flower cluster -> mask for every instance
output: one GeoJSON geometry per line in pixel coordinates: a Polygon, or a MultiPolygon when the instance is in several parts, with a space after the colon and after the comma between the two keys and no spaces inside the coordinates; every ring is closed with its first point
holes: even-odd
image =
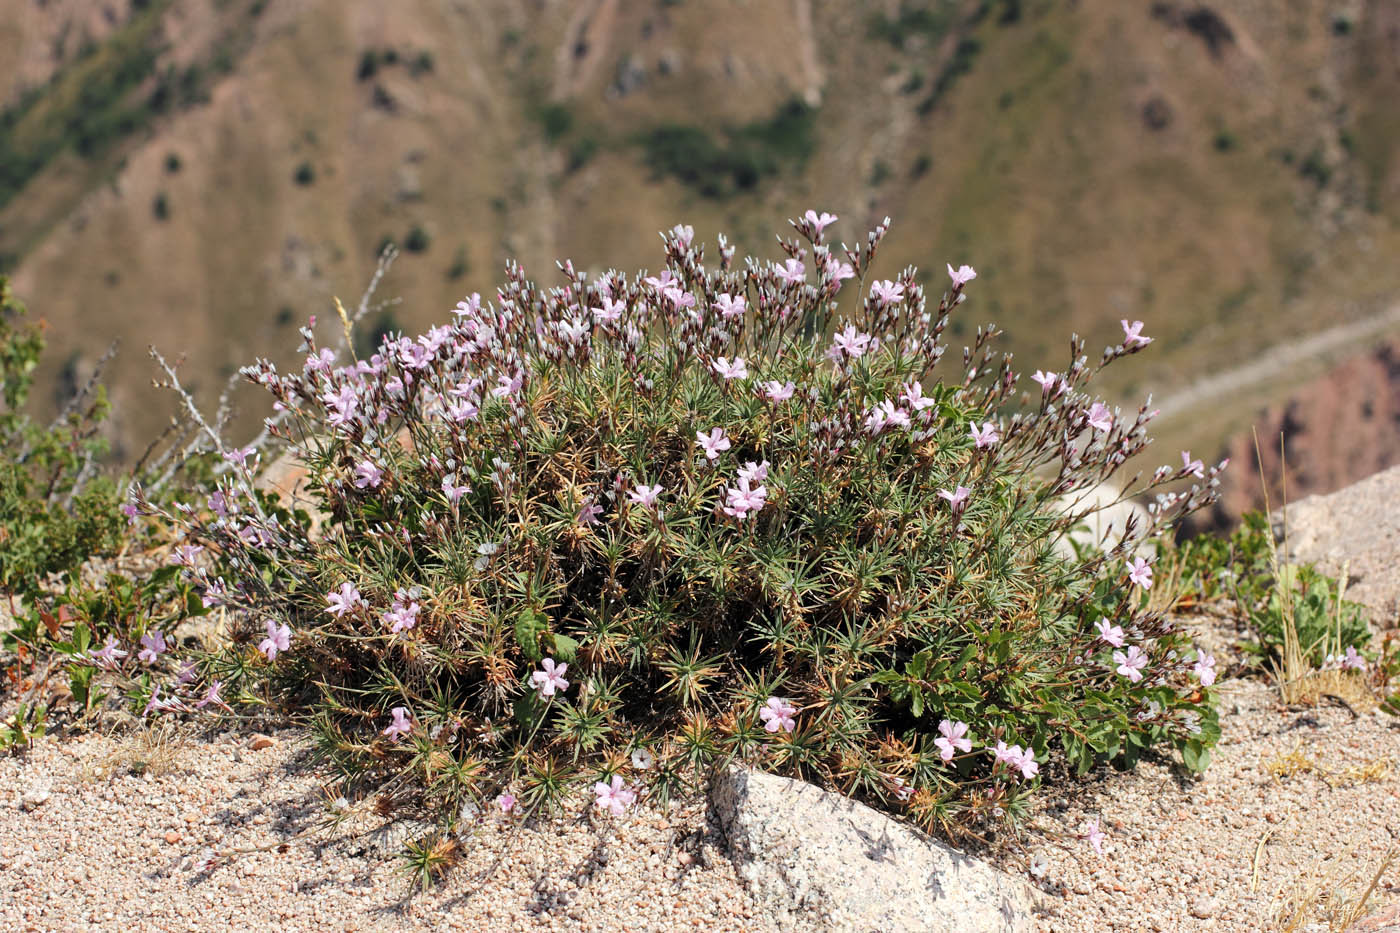
{"type": "MultiPolygon", "coordinates": [[[[663,800],[730,756],[814,778],[905,810],[925,825],[976,826],[1016,817],[1054,758],[1080,770],[1166,744],[1200,767],[1217,734],[1208,691],[1215,670],[1163,614],[1145,609],[1153,568],[1134,549],[1180,516],[1213,502],[1217,471],[1192,460],[1157,470],[1139,488],[1158,493],[1149,521],[1112,549],[1071,561],[1054,544],[1085,516],[1061,503],[1115,474],[1146,447],[1150,406],[1125,413],[1087,390],[1099,369],[1149,346],[1138,322],[1092,367],[1078,338],[1062,371],[1035,373],[1031,392],[982,329],[951,380],[938,377],[947,323],[977,272],[949,264],[947,290],[932,299],[913,269],[881,280],[870,275],[888,220],[852,248],[828,240],[837,217],[813,211],[796,221],[777,261],[736,257],[722,236],[714,260],[687,226],[665,233],[665,267],[654,274],[586,276],[566,261],[558,285],[540,287],[512,263],[491,301],[473,294],[421,336],[389,334],[368,358],[342,358],[303,328],[303,364],[288,373],[263,360],[244,372],[273,397],[269,428],[305,464],[315,517],[255,490],[247,452],[228,451],[229,469],[205,503],[168,511],[188,548],[176,556],[185,577],[242,619],[232,651],[211,666],[222,682],[305,706],[327,757],[349,775],[407,776],[422,790],[416,799],[445,813],[551,806],[572,786],[592,786],[599,809],[620,816],[643,795],[663,800]]],[[[95,663],[121,660],[114,644],[95,663]]],[[[165,651],[155,634],[142,654],[165,651]]]]}

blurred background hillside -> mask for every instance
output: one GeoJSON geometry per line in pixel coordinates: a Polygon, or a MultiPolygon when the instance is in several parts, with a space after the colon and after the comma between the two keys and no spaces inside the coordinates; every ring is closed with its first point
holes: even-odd
{"type": "MultiPolygon", "coordinates": [[[[951,328],[955,346],[988,320],[1006,329],[1022,370],[1065,367],[1069,332],[1085,335],[1091,356],[1120,337],[1119,318],[1141,319],[1157,342],[1107,386],[1118,402],[1135,407],[1149,391],[1164,408],[1158,461],[1179,463],[1178,448],[1239,457],[1226,508],[1246,508],[1258,494],[1249,429],[1257,423],[1266,448],[1289,435],[1289,496],[1334,488],[1400,460],[1400,343],[1386,342],[1400,332],[1400,4],[1390,0],[1240,0],[1212,3],[1121,0],[0,0],[0,269],[49,328],[47,402],[57,405],[117,337],[122,351],[109,369],[117,457],[132,459],[169,418],[169,401],[153,394],[146,344],[186,357],[182,375],[208,403],[254,355],[289,360],[299,324],[359,295],[386,241],[404,253],[380,291],[404,300],[378,314],[364,334],[437,323],[464,293],[490,290],[508,256],[546,282],[565,256],[586,269],[657,267],[660,230],[685,221],[707,242],[723,231],[744,250],[777,256],[772,235],[809,206],[841,215],[834,237],[853,243],[886,214],[895,221],[882,256],[885,275],[915,263],[941,292],[945,262],[975,264],[980,277],[951,328]]],[[[240,396],[249,425],[267,413],[253,391],[240,396]]]]}

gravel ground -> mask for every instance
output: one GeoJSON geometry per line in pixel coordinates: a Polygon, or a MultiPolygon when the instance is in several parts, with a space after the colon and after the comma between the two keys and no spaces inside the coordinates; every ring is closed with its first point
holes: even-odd
{"type": "Polygon", "coordinates": [[[468,854],[442,885],[409,898],[410,882],[396,867],[397,832],[360,835],[354,831],[383,823],[368,813],[332,839],[292,837],[319,824],[328,811],[322,787],[305,763],[306,741],[288,732],[267,748],[253,750],[251,736],[234,733],[165,750],[167,772],[158,776],[131,773],[130,758],[158,760],[163,754],[106,736],[41,741],[28,756],[0,760],[0,929],[10,931],[344,930],[760,931],[770,929],[744,891],[699,806],[677,807],[668,817],[642,808],[618,820],[593,817],[582,799],[563,820],[534,827],[491,822],[467,844],[468,854]],[[197,864],[208,848],[257,847],[271,847],[200,873],[197,864]]]}
{"type": "MultiPolygon", "coordinates": [[[[1187,930],[1252,931],[1277,929],[1280,908],[1288,898],[1307,898],[1309,891],[1353,897],[1367,886],[1386,851],[1400,843],[1400,722],[1383,713],[1353,713],[1341,704],[1294,710],[1278,705],[1276,691],[1257,681],[1233,680],[1222,685],[1222,740],[1205,775],[1195,779],[1168,763],[1146,763],[1130,774],[1110,774],[1040,807],[1023,871],[1032,859],[1044,866],[1040,886],[1048,894],[1045,931],[1136,931],[1187,930]],[[1085,821],[1097,818],[1107,836],[1101,857],[1082,838],[1085,821]],[[1291,764],[1297,773],[1280,777],[1274,769],[1291,764]]],[[[1391,864],[1363,911],[1370,914],[1400,903],[1400,864],[1391,864]]],[[[1324,902],[1307,911],[1299,929],[1328,931],[1324,902]]]]}

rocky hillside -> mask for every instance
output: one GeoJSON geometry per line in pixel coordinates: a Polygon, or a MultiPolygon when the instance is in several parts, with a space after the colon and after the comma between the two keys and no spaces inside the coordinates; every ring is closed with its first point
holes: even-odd
{"type": "MultiPolygon", "coordinates": [[[[488,289],[508,255],[543,277],[563,255],[586,267],[655,265],[658,230],[683,219],[707,239],[724,230],[743,248],[768,249],[777,222],[812,205],[842,215],[838,234],[854,239],[886,213],[895,218],[885,269],[916,262],[939,281],[944,260],[973,262],[983,271],[960,332],[992,318],[1010,331],[1026,366],[1061,366],[1067,332],[1078,329],[1094,348],[1116,338],[1118,318],[1145,319],[1159,343],[1115,388],[1127,397],[1168,393],[1270,346],[1388,307],[1400,293],[1400,220],[1400,7],[1385,0],[1244,0],[1229,4],[1100,0],[770,0],[180,0],[3,0],[10,29],[1,34],[0,141],[0,263],[14,271],[17,291],[52,324],[51,384],[61,393],[119,336],[126,342],[114,370],[117,428],[128,455],[168,417],[150,398],[146,342],[186,356],[186,376],[207,397],[251,355],[288,356],[299,321],[359,292],[384,241],[405,249],[382,293],[404,298],[372,322],[381,329],[435,321],[465,292],[488,289]]],[[[1231,399],[1209,412],[1223,438],[1258,406],[1231,399]]],[[[1188,418],[1163,441],[1195,436],[1188,418]]]]}

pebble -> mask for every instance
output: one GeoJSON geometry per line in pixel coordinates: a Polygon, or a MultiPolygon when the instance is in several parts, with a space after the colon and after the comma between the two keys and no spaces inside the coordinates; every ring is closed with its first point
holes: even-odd
{"type": "Polygon", "coordinates": [[[1191,906],[1190,911],[1192,916],[1198,919],[1207,919],[1213,916],[1216,910],[1216,902],[1211,898],[1199,898],[1191,906]]]}
{"type": "Polygon", "coordinates": [[[20,809],[27,812],[32,811],[46,803],[52,797],[52,787],[47,781],[40,781],[31,785],[23,794],[20,801],[20,809]]]}
{"type": "Polygon", "coordinates": [[[253,737],[249,743],[249,749],[256,751],[262,750],[276,746],[276,740],[271,737],[264,734],[258,734],[253,737]]]}

